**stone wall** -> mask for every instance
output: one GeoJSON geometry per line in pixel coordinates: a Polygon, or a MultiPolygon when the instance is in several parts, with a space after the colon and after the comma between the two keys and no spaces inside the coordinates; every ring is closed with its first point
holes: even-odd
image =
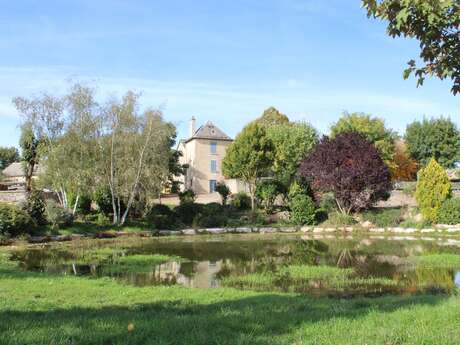
{"type": "Polygon", "coordinates": [[[26,195],[25,191],[17,190],[13,191],[0,191],[0,202],[15,203],[19,203],[26,200],[26,195]]]}

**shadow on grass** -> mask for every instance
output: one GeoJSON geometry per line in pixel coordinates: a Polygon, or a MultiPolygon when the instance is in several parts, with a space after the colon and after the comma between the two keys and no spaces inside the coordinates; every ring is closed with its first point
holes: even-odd
{"type": "MultiPolygon", "coordinates": [[[[297,343],[293,331],[298,328],[307,329],[311,332],[318,332],[318,325],[341,318],[349,321],[356,320],[372,312],[383,314],[418,305],[436,305],[446,296],[385,297],[373,299],[355,299],[345,300],[322,298],[318,299],[296,295],[261,294],[237,299],[205,304],[190,301],[185,298],[180,300],[122,306],[111,306],[99,308],[87,308],[53,309],[41,312],[23,311],[5,311],[0,314],[0,331],[2,344],[184,344],[264,344],[297,343]],[[128,324],[134,325],[134,331],[128,332],[128,324]]],[[[323,344],[330,342],[317,342],[323,344]]]]}

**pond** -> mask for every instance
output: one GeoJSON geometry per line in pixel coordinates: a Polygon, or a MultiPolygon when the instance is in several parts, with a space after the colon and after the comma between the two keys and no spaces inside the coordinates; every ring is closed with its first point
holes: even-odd
{"type": "Polygon", "coordinates": [[[192,288],[210,288],[231,287],[248,290],[304,293],[315,296],[347,297],[358,296],[377,296],[385,294],[453,293],[460,284],[460,253],[459,242],[443,238],[431,238],[427,240],[416,238],[340,237],[291,234],[256,235],[231,235],[159,238],[133,238],[106,240],[81,240],[68,243],[37,245],[14,249],[10,260],[18,261],[22,269],[54,274],[86,276],[90,278],[111,277],[121,282],[138,286],[171,285],[176,284],[192,288]]]}

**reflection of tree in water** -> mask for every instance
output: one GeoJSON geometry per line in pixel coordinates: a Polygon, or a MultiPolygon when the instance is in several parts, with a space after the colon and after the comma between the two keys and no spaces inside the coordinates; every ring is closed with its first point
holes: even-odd
{"type": "Polygon", "coordinates": [[[357,262],[354,256],[354,252],[353,251],[347,248],[343,248],[339,253],[336,263],[337,267],[344,268],[354,267],[355,266],[357,262]]]}
{"type": "Polygon", "coordinates": [[[322,241],[314,240],[301,240],[293,245],[290,253],[290,257],[289,264],[301,264],[314,265],[318,264],[320,258],[324,256],[328,253],[329,249],[328,245],[322,241]]]}

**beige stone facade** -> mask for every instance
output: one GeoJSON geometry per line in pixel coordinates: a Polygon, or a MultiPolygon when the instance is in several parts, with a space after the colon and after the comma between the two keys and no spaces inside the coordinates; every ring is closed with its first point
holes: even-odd
{"type": "Polygon", "coordinates": [[[225,182],[230,189],[232,193],[234,193],[245,190],[244,184],[239,181],[232,179],[225,179],[222,173],[222,162],[225,156],[227,149],[233,141],[233,140],[211,122],[208,122],[196,130],[195,125],[196,121],[193,117],[190,123],[189,138],[180,141],[178,148],[182,153],[180,164],[187,164],[189,167],[186,174],[182,179],[183,185],[182,189],[192,189],[197,195],[215,193],[214,189],[217,182],[225,182]]]}

